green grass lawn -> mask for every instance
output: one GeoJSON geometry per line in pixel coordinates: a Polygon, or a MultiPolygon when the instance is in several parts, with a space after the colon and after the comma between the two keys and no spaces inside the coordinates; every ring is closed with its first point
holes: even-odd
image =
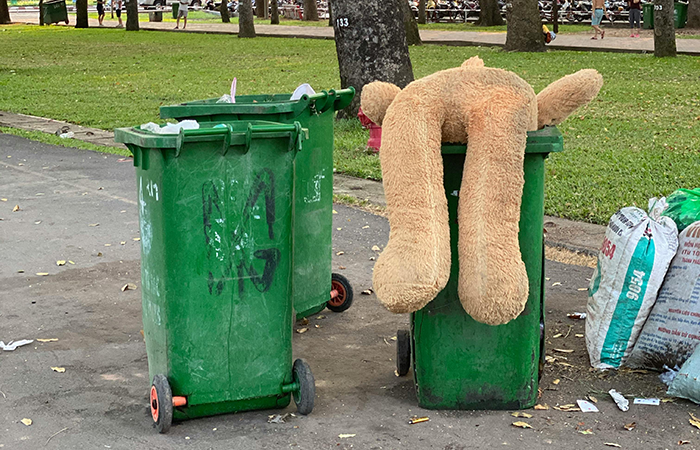
{"type": "MultiPolygon", "coordinates": [[[[289,92],[305,81],[318,89],[340,87],[334,42],[325,40],[260,38],[244,41],[233,36],[151,32],[131,33],[114,29],[84,29],[11,25],[0,27],[0,93],[0,110],[38,115],[105,129],[158,121],[158,106],[196,99],[218,97],[228,91],[232,77],[238,77],[238,94],[289,92]]],[[[597,68],[606,80],[598,99],[559,126],[565,137],[565,152],[551,156],[547,165],[546,213],[567,218],[605,223],[615,210],[625,205],[644,205],[650,196],[667,195],[679,187],[700,187],[700,58],[686,57],[659,59],[649,55],[608,53],[552,52],[536,54],[507,53],[497,49],[470,47],[444,47],[431,45],[410,49],[416,78],[456,65],[478,53],[488,65],[514,71],[539,90],[564,75],[582,68],[597,68]]],[[[335,169],[356,176],[381,179],[378,157],[364,151],[367,133],[354,121],[337,123],[335,169]]]]}

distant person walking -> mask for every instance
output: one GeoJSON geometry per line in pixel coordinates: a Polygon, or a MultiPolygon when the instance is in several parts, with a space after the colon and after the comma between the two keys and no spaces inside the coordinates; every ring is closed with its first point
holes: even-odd
{"type": "Polygon", "coordinates": [[[97,5],[98,18],[99,26],[101,27],[105,26],[103,24],[104,16],[105,18],[105,13],[104,0],[97,0],[97,2],[96,7],[97,5]]]}
{"type": "Polygon", "coordinates": [[[629,10],[629,21],[632,34],[631,33],[630,37],[640,37],[641,19],[641,0],[628,0],[629,10]]]}
{"type": "Polygon", "coordinates": [[[609,19],[609,15],[605,9],[605,0],[593,0],[592,4],[593,8],[592,13],[592,27],[595,33],[591,39],[596,40],[599,33],[604,40],[605,32],[600,27],[601,22],[604,15],[609,19]]]}
{"type": "Polygon", "coordinates": [[[121,17],[122,8],[123,4],[123,0],[112,0],[115,1],[115,11],[119,22],[117,26],[117,28],[123,28],[123,23],[121,17]]]}
{"type": "Polygon", "coordinates": [[[180,19],[182,16],[183,20],[183,25],[182,29],[184,30],[186,28],[188,11],[188,5],[187,0],[180,0],[179,5],[178,13],[177,17],[177,21],[175,29],[179,28],[180,19]]]}

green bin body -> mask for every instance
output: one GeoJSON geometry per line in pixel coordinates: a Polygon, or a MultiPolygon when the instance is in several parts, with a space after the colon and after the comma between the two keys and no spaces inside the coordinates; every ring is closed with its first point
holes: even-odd
{"type": "Polygon", "coordinates": [[[654,3],[642,3],[642,25],[643,29],[654,29],[654,3]]]}
{"type": "Polygon", "coordinates": [[[323,309],[330,298],[331,285],[332,241],[333,161],[333,134],[334,112],[348,106],[354,96],[354,89],[350,88],[345,90],[322,92],[310,96],[304,95],[298,100],[290,101],[291,94],[235,96],[236,103],[216,103],[217,98],[160,107],[161,119],[171,118],[179,120],[190,119],[199,121],[264,120],[285,123],[299,122],[301,126],[309,130],[309,138],[304,144],[304,151],[298,154],[295,161],[295,221],[293,225],[294,243],[294,263],[293,300],[297,319],[311,315],[323,309]]]}
{"type": "Polygon", "coordinates": [[[688,4],[681,2],[674,2],[674,25],[676,29],[685,28],[686,23],[687,19],[687,14],[688,4]]]}
{"type": "Polygon", "coordinates": [[[65,22],[67,24],[69,23],[66,5],[65,0],[57,0],[53,1],[46,1],[42,3],[43,15],[43,21],[45,25],[53,23],[65,22]]]}
{"type": "Polygon", "coordinates": [[[134,155],[140,221],[142,275],[142,312],[150,379],[160,373],[167,377],[174,396],[186,396],[188,406],[175,408],[174,417],[180,419],[245,410],[285,407],[289,404],[292,381],[292,279],[293,161],[301,145],[303,131],[299,125],[241,121],[227,124],[225,128],[212,128],[215,124],[202,123],[200,130],[188,130],[177,135],[160,135],[134,128],[115,129],[115,140],[126,144],[134,155]]]}
{"type": "Polygon", "coordinates": [[[173,2],[172,5],[172,15],[173,19],[177,19],[179,10],[180,3],[178,2],[173,2]]]}
{"type": "Polygon", "coordinates": [[[504,325],[492,326],[476,322],[462,308],[457,292],[459,263],[457,248],[458,235],[457,216],[458,199],[466,153],[465,145],[443,145],[444,184],[449,208],[452,260],[450,279],[445,289],[424,308],[411,315],[411,345],[415,384],[419,405],[428,409],[522,409],[532,407],[537,401],[540,365],[543,358],[544,334],[544,289],[543,285],[544,259],[543,234],[545,160],[549,153],[562,150],[563,140],[561,133],[554,127],[528,133],[524,167],[525,179],[521,210],[519,240],[522,257],[526,267],[530,289],[527,304],[519,317],[504,325]]]}

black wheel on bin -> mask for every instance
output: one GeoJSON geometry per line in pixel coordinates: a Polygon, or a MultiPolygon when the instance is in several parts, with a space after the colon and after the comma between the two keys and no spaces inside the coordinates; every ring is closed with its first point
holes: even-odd
{"type": "Polygon", "coordinates": [[[293,380],[299,383],[299,389],[293,392],[293,397],[299,413],[303,415],[307,415],[312,412],[314,406],[315,392],[315,381],[308,363],[303,359],[296,359],[293,365],[293,380]]]}
{"type": "Polygon", "coordinates": [[[353,289],[346,277],[337,273],[332,273],[331,290],[336,292],[338,294],[327,302],[327,308],[334,312],[342,312],[348,309],[352,305],[353,299],[353,289]]]}
{"type": "Polygon", "coordinates": [[[397,330],[397,355],[396,359],[397,369],[398,376],[404,376],[408,374],[410,366],[411,353],[410,334],[408,330],[397,330]]]}
{"type": "Polygon", "coordinates": [[[150,408],[151,414],[155,427],[159,433],[167,433],[171,426],[173,415],[173,402],[171,389],[166,377],[160,373],[154,376],[150,392],[150,408]]]}

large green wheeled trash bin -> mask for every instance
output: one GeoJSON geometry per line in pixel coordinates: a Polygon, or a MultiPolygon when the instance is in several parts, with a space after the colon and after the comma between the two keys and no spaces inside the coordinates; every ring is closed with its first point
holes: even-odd
{"type": "Polygon", "coordinates": [[[115,140],[126,144],[134,155],[140,220],[142,285],[142,312],[151,386],[150,404],[153,419],[159,432],[166,432],[173,418],[182,419],[246,410],[286,407],[293,395],[300,413],[307,414],[312,410],[315,388],[311,371],[303,360],[292,361],[292,274],[293,162],[302,145],[306,132],[299,123],[287,124],[250,121],[222,123],[200,123],[201,128],[168,135],[156,134],[136,128],[115,129],[115,140]]]}
{"type": "Polygon", "coordinates": [[[544,161],[549,153],[562,150],[563,140],[561,133],[554,127],[528,133],[524,167],[525,180],[521,210],[519,240],[522,257],[526,267],[530,289],[527,304],[519,317],[504,325],[492,326],[476,322],[464,311],[458,298],[457,287],[459,260],[457,256],[457,213],[458,199],[466,153],[465,145],[443,145],[444,184],[449,208],[452,260],[450,279],[445,289],[422,309],[411,314],[411,330],[400,330],[397,334],[397,370],[400,376],[408,373],[411,361],[419,406],[429,409],[519,409],[532,407],[537,401],[539,376],[544,356],[544,288],[543,284],[544,260],[543,233],[544,199],[544,161]]]}
{"type": "Polygon", "coordinates": [[[173,2],[171,6],[172,6],[172,15],[173,19],[177,19],[178,17],[180,2],[173,2]]]}
{"type": "Polygon", "coordinates": [[[344,276],[332,273],[332,218],[333,178],[333,127],[335,111],[348,107],[354,96],[354,88],[325,91],[311,95],[303,95],[299,100],[290,100],[291,94],[235,96],[236,103],[217,103],[218,98],[160,107],[160,114],[163,119],[171,118],[179,120],[190,119],[201,121],[242,120],[268,120],[276,122],[289,123],[296,121],[309,130],[309,138],[304,145],[304,151],[298,154],[295,163],[295,199],[294,244],[294,307],[297,319],[308,316],[328,307],[333,311],[342,312],[350,307],[353,297],[352,287],[344,276]]]}
{"type": "Polygon", "coordinates": [[[46,1],[42,3],[43,24],[47,25],[54,23],[65,22],[65,24],[69,24],[69,21],[67,13],[67,9],[65,0],[55,0],[53,1],[46,1]]]}
{"type": "Polygon", "coordinates": [[[674,2],[674,25],[675,29],[685,28],[687,20],[687,15],[688,3],[680,2],[674,2]]]}

